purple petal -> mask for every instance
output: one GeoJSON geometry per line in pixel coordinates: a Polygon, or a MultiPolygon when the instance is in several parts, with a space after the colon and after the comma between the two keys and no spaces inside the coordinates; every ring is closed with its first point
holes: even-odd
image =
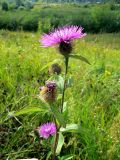
{"type": "Polygon", "coordinates": [[[73,26],[73,25],[71,26],[67,26],[60,28],[56,29],[48,34],[43,34],[43,35],[40,41],[43,46],[44,47],[48,47],[53,45],[58,44],[63,41],[66,42],[72,41],[72,40],[84,37],[85,35],[86,37],[86,33],[81,32],[83,31],[83,28],[78,26],[73,26]]]}
{"type": "Polygon", "coordinates": [[[56,125],[52,122],[44,124],[39,127],[37,128],[39,129],[37,129],[40,136],[41,137],[45,138],[46,139],[50,137],[50,136],[55,134],[56,132],[56,125]]]}

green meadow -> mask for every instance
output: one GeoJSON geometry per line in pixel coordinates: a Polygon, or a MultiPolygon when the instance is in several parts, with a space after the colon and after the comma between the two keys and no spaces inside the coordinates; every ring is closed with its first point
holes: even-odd
{"type": "MultiPolygon", "coordinates": [[[[63,160],[67,160],[67,156],[72,155],[72,160],[119,160],[120,156],[120,129],[119,131],[120,123],[120,33],[106,33],[100,34],[88,34],[85,38],[75,41],[73,53],[86,57],[89,61],[91,65],[75,59],[70,59],[68,74],[71,87],[68,87],[65,93],[65,99],[67,107],[66,118],[68,123],[75,123],[79,125],[79,129],[78,132],[72,133],[64,133],[65,141],[58,159],[63,160]]],[[[39,107],[44,109],[44,105],[41,103],[40,99],[36,98],[39,93],[39,87],[43,85],[46,80],[50,79],[48,72],[49,67],[54,63],[59,63],[62,69],[62,76],[65,69],[63,61],[63,56],[58,53],[57,47],[44,48],[40,45],[39,40],[41,36],[40,32],[33,33],[21,31],[17,32],[2,30],[0,32],[0,104],[1,116],[0,120],[1,142],[0,160],[15,160],[21,158],[38,158],[41,160],[50,160],[50,150],[51,146],[48,145],[49,140],[45,142],[40,140],[34,133],[35,129],[41,124],[51,120],[51,116],[47,111],[20,115],[14,114],[24,108],[30,108],[39,107]]]]}

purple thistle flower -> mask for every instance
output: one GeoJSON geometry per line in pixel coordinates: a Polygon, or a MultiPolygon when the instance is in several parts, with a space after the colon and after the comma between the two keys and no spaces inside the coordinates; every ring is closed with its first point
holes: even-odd
{"type": "Polygon", "coordinates": [[[58,44],[59,44],[59,50],[62,55],[67,56],[72,52],[72,41],[75,39],[81,38],[87,35],[85,34],[87,33],[83,33],[83,28],[78,26],[76,26],[70,25],[72,26],[67,26],[59,28],[54,30],[48,34],[44,34],[41,39],[40,42],[42,43],[43,47],[47,47],[52,46],[58,44]]]}
{"type": "Polygon", "coordinates": [[[83,28],[78,26],[73,26],[73,25],[71,26],[67,26],[60,28],[56,29],[48,34],[45,34],[43,35],[41,40],[40,41],[44,47],[47,47],[52,46],[56,44],[64,43],[69,44],[72,40],[84,37],[85,35],[86,37],[86,33],[81,32],[83,31],[83,28]]]}
{"type": "Polygon", "coordinates": [[[56,126],[53,122],[49,122],[49,123],[44,124],[37,128],[38,132],[41,138],[42,137],[46,139],[53,135],[55,135],[56,131],[57,131],[56,126]]]}

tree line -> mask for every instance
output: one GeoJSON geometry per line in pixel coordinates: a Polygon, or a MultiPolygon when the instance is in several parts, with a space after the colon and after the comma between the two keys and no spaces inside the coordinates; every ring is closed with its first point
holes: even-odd
{"type": "Polygon", "coordinates": [[[120,3],[120,0],[40,0],[40,2],[53,3],[94,3],[99,2],[104,3],[108,2],[113,3],[120,3]]]}

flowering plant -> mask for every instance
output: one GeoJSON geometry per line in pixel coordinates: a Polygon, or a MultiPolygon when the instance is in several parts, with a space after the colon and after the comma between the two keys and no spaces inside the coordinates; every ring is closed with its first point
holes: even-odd
{"type": "MultiPolygon", "coordinates": [[[[39,97],[42,101],[46,105],[48,110],[52,115],[52,122],[47,122],[38,127],[36,130],[38,133],[40,138],[47,139],[52,136],[53,137],[52,152],[52,159],[55,160],[57,155],[60,154],[61,149],[64,143],[64,137],[62,133],[65,132],[70,131],[74,131],[78,130],[78,128],[77,124],[66,124],[65,118],[64,115],[64,107],[66,103],[65,100],[65,92],[67,88],[68,77],[67,76],[68,71],[69,59],[72,58],[78,59],[90,64],[88,60],[84,57],[80,55],[72,54],[73,50],[73,42],[75,39],[82,38],[87,35],[85,34],[87,33],[83,33],[83,28],[78,26],[64,26],[66,27],[59,28],[47,34],[43,34],[41,40],[40,38],[40,43],[41,43],[43,47],[57,46],[60,54],[63,55],[65,64],[65,70],[64,77],[60,76],[61,70],[60,66],[57,64],[53,64],[51,68],[49,70],[50,75],[53,75],[51,80],[47,80],[44,86],[40,87],[40,93],[39,97]],[[59,89],[60,87],[60,91],[58,91],[59,89]],[[60,94],[60,96],[57,95],[60,94]]],[[[34,109],[28,109],[19,112],[15,114],[18,115],[28,112],[26,113],[33,112],[44,111],[44,109],[40,108],[34,107],[34,109]]]]}
{"type": "MultiPolygon", "coordinates": [[[[62,118],[64,103],[64,99],[66,87],[66,78],[68,70],[68,65],[69,59],[70,57],[80,59],[88,63],[89,63],[87,59],[81,56],[76,55],[72,55],[73,45],[72,46],[73,40],[80,38],[84,38],[82,37],[86,36],[86,33],[83,33],[83,28],[78,26],[67,26],[60,28],[56,29],[48,34],[44,34],[41,39],[40,42],[41,42],[43,47],[47,47],[57,45],[58,47],[59,53],[63,55],[65,60],[65,74],[63,84],[62,93],[61,104],[59,108],[58,106],[58,111],[59,115],[56,116],[56,110],[53,110],[53,115],[55,119],[54,119],[56,126],[57,129],[55,135],[56,133],[55,139],[54,146],[53,157],[54,160],[57,152],[57,148],[59,144],[60,136],[60,134],[59,136],[62,127],[63,127],[67,129],[66,123],[65,125],[64,122],[60,120],[62,118]],[[57,120],[59,122],[61,123],[57,123],[57,120]]],[[[74,124],[72,129],[76,129],[77,128],[74,124]]],[[[49,98],[45,100],[48,101],[49,99],[49,98]]],[[[55,94],[54,92],[53,94],[55,94]]],[[[51,108],[53,108],[52,106],[51,108]]],[[[41,127],[43,127],[42,125],[41,127]]],[[[54,85],[55,87],[55,84],[54,85]]],[[[52,96],[52,93],[51,94],[52,96]]],[[[54,101],[53,102],[54,104],[54,101]]],[[[48,128],[49,130],[49,127],[48,128]]]]}

